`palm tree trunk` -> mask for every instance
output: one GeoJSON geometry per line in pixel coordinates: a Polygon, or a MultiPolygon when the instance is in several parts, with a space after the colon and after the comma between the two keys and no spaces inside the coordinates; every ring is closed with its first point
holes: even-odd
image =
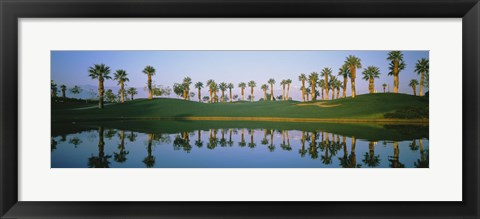
{"type": "Polygon", "coordinates": [[[210,88],[209,93],[210,98],[209,101],[211,103],[213,103],[212,93],[213,95],[213,93],[211,89],[210,88]]]}
{"type": "Polygon", "coordinates": [[[352,98],[355,98],[356,96],[355,77],[356,79],[356,67],[354,66],[350,66],[351,78],[351,80],[352,98]]]}
{"type": "Polygon", "coordinates": [[[399,86],[398,69],[398,61],[394,61],[394,67],[393,71],[395,72],[393,72],[394,78],[394,87],[393,91],[394,93],[398,93],[399,86]]]}
{"type": "Polygon", "coordinates": [[[420,85],[419,92],[419,96],[423,96],[423,92],[424,80],[424,73],[422,70],[421,74],[420,85]]]}
{"type": "Polygon", "coordinates": [[[309,95],[310,94],[306,93],[306,100],[309,101],[309,95]]]}
{"type": "Polygon", "coordinates": [[[282,91],[282,100],[285,100],[285,85],[285,84],[281,86],[283,86],[282,91]]]}
{"type": "Polygon", "coordinates": [[[321,96],[322,100],[325,100],[324,95],[324,87],[321,87],[321,96]]]}
{"type": "Polygon", "coordinates": [[[332,91],[332,100],[336,99],[335,98],[334,94],[335,96],[335,94],[333,90],[332,91]]]}
{"type": "Polygon", "coordinates": [[[348,80],[348,76],[344,76],[343,91],[343,98],[346,98],[346,93],[348,80]]]}
{"type": "Polygon", "coordinates": [[[287,91],[286,96],[286,100],[289,100],[289,94],[290,84],[287,84],[287,91]]]}
{"type": "Polygon", "coordinates": [[[267,97],[266,88],[264,91],[264,101],[267,101],[267,97]]]}
{"type": "Polygon", "coordinates": [[[302,98],[304,103],[306,99],[305,98],[305,82],[306,81],[302,80],[302,98]]]}
{"type": "Polygon", "coordinates": [[[232,93],[232,89],[230,88],[229,90],[230,102],[233,102],[232,93]]]}
{"type": "Polygon", "coordinates": [[[121,103],[124,103],[125,96],[124,95],[125,91],[124,93],[124,82],[121,82],[121,103]]]}
{"type": "Polygon", "coordinates": [[[338,88],[337,91],[336,97],[338,100],[340,92],[340,88],[338,88]]]}
{"type": "Polygon", "coordinates": [[[416,86],[412,86],[413,91],[413,95],[416,96],[416,86]]]}
{"type": "Polygon", "coordinates": [[[131,100],[134,100],[134,96],[135,95],[131,94],[131,100]]]}
{"type": "Polygon", "coordinates": [[[270,99],[272,102],[274,97],[273,88],[273,83],[269,85],[271,85],[271,95],[270,99]]]}
{"type": "Polygon", "coordinates": [[[202,102],[201,97],[201,88],[198,88],[198,96],[199,102],[202,102]]]}
{"type": "Polygon", "coordinates": [[[325,77],[325,86],[326,96],[326,100],[329,100],[329,89],[328,78],[328,74],[326,74],[325,77]]]}
{"type": "Polygon", "coordinates": [[[253,102],[254,98],[253,92],[255,91],[253,89],[255,88],[251,87],[251,102],[253,102]]]}
{"type": "Polygon", "coordinates": [[[224,90],[222,90],[221,102],[225,102],[224,99],[224,90]]]}
{"type": "Polygon", "coordinates": [[[374,93],[374,80],[375,79],[371,78],[369,80],[369,91],[370,93],[374,93]]]}
{"type": "Polygon", "coordinates": [[[312,100],[316,100],[315,88],[316,86],[315,87],[316,82],[315,81],[311,81],[311,88],[312,86],[311,92],[312,100]]]}
{"type": "Polygon", "coordinates": [[[241,88],[242,100],[242,101],[246,100],[244,98],[244,88],[241,88]]]}
{"type": "Polygon", "coordinates": [[[99,77],[99,83],[98,87],[99,97],[99,109],[103,109],[104,103],[103,105],[104,91],[104,82],[103,84],[104,80],[103,77],[99,77]]]}
{"type": "Polygon", "coordinates": [[[148,74],[148,78],[147,82],[148,92],[149,92],[148,95],[148,100],[152,100],[153,96],[152,91],[152,81],[151,76],[152,75],[148,74]]]}

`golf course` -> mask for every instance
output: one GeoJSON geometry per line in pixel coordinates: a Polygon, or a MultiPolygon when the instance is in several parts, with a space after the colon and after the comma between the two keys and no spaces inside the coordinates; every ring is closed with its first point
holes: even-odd
{"type": "Polygon", "coordinates": [[[288,101],[271,101],[246,102],[246,101],[218,103],[211,104],[167,98],[157,98],[152,100],[142,99],[107,105],[101,110],[94,107],[86,107],[82,105],[74,107],[62,107],[57,110],[53,104],[52,113],[52,122],[73,122],[103,120],[155,119],[203,120],[238,120],[261,121],[295,121],[340,122],[365,122],[428,123],[428,98],[402,94],[380,93],[360,95],[355,98],[345,98],[327,101],[312,101],[308,102],[288,101]]]}

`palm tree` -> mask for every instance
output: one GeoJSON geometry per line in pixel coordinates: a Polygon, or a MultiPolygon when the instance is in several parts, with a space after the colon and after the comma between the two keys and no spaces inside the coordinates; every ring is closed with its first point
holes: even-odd
{"type": "Polygon", "coordinates": [[[324,79],[322,79],[318,81],[318,84],[321,89],[321,96],[322,100],[324,100],[324,96],[325,84],[326,84],[324,79]]]}
{"type": "Polygon", "coordinates": [[[52,80],[51,81],[51,97],[57,97],[57,90],[58,92],[57,88],[57,84],[52,80]]]}
{"type": "Polygon", "coordinates": [[[221,102],[225,102],[225,98],[224,93],[225,92],[227,88],[227,84],[225,82],[221,82],[219,85],[219,89],[221,90],[222,94],[221,98],[221,102]]]}
{"type": "Polygon", "coordinates": [[[403,59],[403,53],[400,51],[391,51],[388,55],[387,60],[390,60],[391,62],[389,65],[390,73],[389,71],[388,75],[393,75],[394,77],[394,86],[393,91],[394,93],[398,93],[399,85],[399,75],[400,71],[404,69],[406,65],[403,59]]]}
{"type": "Polygon", "coordinates": [[[92,67],[89,67],[89,76],[93,79],[98,79],[98,83],[99,103],[99,109],[103,109],[104,93],[105,92],[104,87],[104,80],[107,80],[112,78],[109,76],[110,72],[110,67],[109,67],[104,64],[96,64],[92,67]]]}
{"type": "Polygon", "coordinates": [[[334,84],[333,85],[336,90],[337,94],[336,92],[336,98],[338,99],[340,94],[340,90],[342,87],[343,83],[339,80],[335,78],[334,84]]]}
{"type": "Polygon", "coordinates": [[[369,66],[362,72],[363,76],[363,79],[367,81],[369,81],[369,91],[370,93],[374,93],[375,90],[374,81],[375,78],[379,78],[380,74],[380,71],[378,67],[374,66],[369,66]]]}
{"type": "Polygon", "coordinates": [[[315,90],[318,79],[318,75],[319,76],[317,72],[313,72],[309,75],[309,79],[311,86],[311,90],[312,100],[316,100],[316,94],[315,90]]]}
{"type": "Polygon", "coordinates": [[[280,83],[281,86],[282,84],[282,100],[285,100],[285,92],[286,80],[282,80],[280,83]]]}
{"type": "Polygon", "coordinates": [[[66,89],[67,89],[66,85],[61,85],[60,88],[61,86],[62,98],[66,99],[64,98],[66,98],[66,94],[64,93],[66,93],[66,89]]]}
{"type": "Polygon", "coordinates": [[[192,82],[191,83],[191,78],[187,76],[183,79],[183,83],[182,83],[184,90],[183,88],[184,94],[184,100],[189,100],[190,98],[189,94],[190,92],[190,86],[192,82]]]}
{"type": "Polygon", "coordinates": [[[134,95],[138,94],[137,89],[133,87],[132,87],[127,90],[127,94],[131,95],[131,100],[135,99],[134,98],[134,95]]]}
{"type": "Polygon", "coordinates": [[[409,86],[412,87],[413,91],[413,95],[416,96],[416,86],[419,84],[417,80],[415,79],[411,79],[413,80],[410,80],[409,86]]]}
{"type": "Polygon", "coordinates": [[[274,95],[273,91],[274,87],[274,84],[277,82],[272,78],[271,77],[268,81],[269,85],[270,83],[271,94],[270,92],[271,97],[270,95],[270,100],[273,101],[274,95]]]}
{"type": "Polygon", "coordinates": [[[151,78],[154,74],[155,76],[155,68],[154,68],[151,66],[147,65],[143,71],[142,72],[148,76],[147,84],[148,92],[149,92],[148,96],[148,100],[152,100],[153,96],[152,87],[152,80],[151,78]]]}
{"type": "Polygon", "coordinates": [[[416,62],[415,70],[414,71],[418,74],[420,74],[420,85],[419,96],[423,96],[423,90],[425,78],[425,76],[429,74],[429,60],[424,58],[421,59],[416,62]]]}
{"type": "Polygon", "coordinates": [[[199,102],[202,102],[201,97],[201,90],[203,87],[203,83],[201,82],[196,82],[198,83],[194,83],[196,84],[194,85],[197,90],[198,88],[198,96],[199,102]]]}
{"type": "Polygon", "coordinates": [[[306,75],[302,73],[298,78],[298,80],[302,82],[302,88],[301,86],[302,92],[302,99],[304,103],[306,99],[305,98],[305,91],[306,87],[305,86],[305,82],[307,79],[306,75]]]}
{"type": "Polygon", "coordinates": [[[286,100],[289,100],[289,93],[290,85],[292,82],[292,80],[290,79],[286,79],[287,89],[286,96],[286,100]]]}
{"type": "Polygon", "coordinates": [[[238,85],[239,88],[241,88],[242,101],[244,101],[245,100],[244,95],[244,90],[246,87],[246,83],[242,82],[241,81],[238,85]]]}
{"type": "Polygon", "coordinates": [[[348,81],[348,77],[350,77],[350,69],[348,65],[344,64],[339,70],[338,76],[343,76],[344,79],[343,84],[343,98],[347,97],[346,96],[347,86],[348,81]]]}
{"type": "Polygon", "coordinates": [[[329,90],[329,76],[331,76],[332,72],[331,68],[326,68],[328,67],[324,68],[323,68],[321,72],[321,76],[325,78],[325,84],[326,96],[326,100],[328,100],[329,90]]]}
{"type": "Polygon", "coordinates": [[[211,103],[215,100],[214,99],[212,96],[214,91],[213,87],[214,89],[215,85],[214,87],[215,81],[213,79],[211,79],[207,81],[206,84],[209,88],[210,101],[211,103]]]}
{"type": "Polygon", "coordinates": [[[345,65],[347,65],[350,70],[351,86],[352,94],[352,98],[355,98],[356,96],[356,89],[355,85],[356,73],[357,68],[362,68],[361,61],[361,59],[355,56],[351,55],[350,55],[346,58],[345,65]]]}
{"type": "Polygon", "coordinates": [[[124,95],[125,93],[124,83],[128,81],[129,81],[129,79],[125,70],[119,69],[114,74],[114,80],[118,81],[118,83],[120,86],[121,99],[121,103],[124,103],[125,97],[124,95]]]}
{"type": "Polygon", "coordinates": [[[253,95],[254,91],[254,87],[256,87],[256,82],[252,80],[253,81],[248,82],[248,85],[251,89],[251,99],[252,103],[254,99],[254,93],[253,95]]]}
{"type": "Polygon", "coordinates": [[[263,84],[262,86],[261,84],[261,89],[263,90],[264,94],[264,101],[267,101],[267,95],[268,85],[267,84],[263,84]]]}
{"type": "Polygon", "coordinates": [[[306,97],[306,101],[309,101],[309,94],[311,91],[311,89],[310,88],[306,88],[305,90],[306,94],[305,92],[306,97]]]}
{"type": "Polygon", "coordinates": [[[229,90],[229,98],[231,103],[233,101],[232,90],[234,88],[234,84],[232,83],[228,83],[227,87],[229,90]]]}
{"type": "Polygon", "coordinates": [[[386,83],[382,84],[382,85],[384,93],[386,93],[386,90],[387,84],[386,83]]]}
{"type": "MultiPolygon", "coordinates": [[[[325,88],[327,88],[327,90],[330,89],[332,90],[332,100],[336,99],[335,98],[335,86],[336,80],[337,80],[335,76],[332,76],[330,79],[329,84],[328,82],[329,86],[325,88]]],[[[328,91],[327,93],[327,101],[328,99],[328,91]]]]}

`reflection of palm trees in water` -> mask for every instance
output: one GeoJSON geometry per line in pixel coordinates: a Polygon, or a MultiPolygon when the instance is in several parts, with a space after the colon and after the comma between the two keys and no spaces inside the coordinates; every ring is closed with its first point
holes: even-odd
{"type": "Polygon", "coordinates": [[[113,129],[108,129],[107,131],[106,129],[105,136],[106,138],[110,140],[117,134],[117,130],[113,129]]]}
{"type": "Polygon", "coordinates": [[[119,163],[123,163],[127,161],[126,155],[130,154],[129,153],[129,151],[125,151],[124,132],[124,130],[123,130],[121,131],[120,131],[119,135],[118,135],[120,139],[120,144],[118,145],[119,153],[115,153],[114,151],[114,160],[119,163]]]}
{"type": "Polygon", "coordinates": [[[429,154],[428,150],[424,150],[423,145],[423,139],[419,139],[420,159],[417,159],[417,160],[414,164],[415,167],[420,168],[428,168],[429,166],[429,154]]]}
{"type": "Polygon", "coordinates": [[[413,138],[412,143],[409,144],[410,149],[413,151],[417,151],[419,148],[419,146],[417,146],[416,141],[416,139],[414,139],[413,138]]]}
{"type": "Polygon", "coordinates": [[[299,155],[300,153],[301,157],[304,157],[307,152],[305,149],[305,131],[302,131],[301,138],[301,149],[299,151],[299,155]]]}
{"type": "Polygon", "coordinates": [[[192,148],[190,143],[189,134],[188,132],[183,132],[183,142],[182,147],[184,151],[188,153],[190,152],[192,148]]]}
{"type": "Polygon", "coordinates": [[[356,139],[353,135],[351,138],[351,151],[350,155],[347,156],[348,153],[347,148],[346,141],[346,137],[344,137],[343,142],[342,142],[344,154],[343,157],[339,158],[340,162],[340,166],[341,166],[344,168],[357,168],[361,167],[361,164],[357,164],[356,159],[356,139]]]}
{"type": "Polygon", "coordinates": [[[56,147],[58,143],[52,136],[51,141],[51,152],[52,152],[58,147],[56,147]]]}
{"type": "Polygon", "coordinates": [[[269,143],[267,139],[267,131],[268,133],[267,129],[264,129],[264,136],[261,142],[262,145],[267,145],[269,143]]]}
{"type": "MultiPolygon", "coordinates": [[[[317,159],[318,157],[318,153],[316,145],[317,144],[316,142],[317,132],[312,132],[311,135],[311,142],[309,150],[310,157],[313,159],[317,159]]],[[[323,139],[323,135],[322,133],[322,137],[323,139]]]]}
{"type": "Polygon", "coordinates": [[[201,139],[201,130],[198,130],[197,133],[197,140],[195,141],[195,145],[200,148],[203,146],[203,141],[201,139]]]}
{"type": "Polygon", "coordinates": [[[274,130],[272,130],[274,129],[270,130],[270,145],[268,147],[269,151],[271,152],[275,151],[275,147],[273,139],[274,135],[274,130]]]}
{"type": "Polygon", "coordinates": [[[222,147],[225,147],[227,144],[227,142],[225,138],[225,130],[223,127],[221,130],[221,137],[220,142],[219,142],[222,147]]]}
{"type": "Polygon", "coordinates": [[[233,130],[231,127],[229,130],[229,140],[227,142],[228,146],[231,146],[229,147],[233,146],[233,142],[234,143],[232,139],[232,136],[233,130]]]}
{"type": "Polygon", "coordinates": [[[376,167],[380,164],[380,160],[379,155],[375,155],[374,148],[377,143],[378,142],[373,141],[369,141],[369,152],[366,152],[364,155],[363,163],[369,167],[376,167]]]}
{"type": "Polygon", "coordinates": [[[241,140],[238,145],[242,147],[246,146],[246,144],[244,136],[244,128],[242,128],[241,131],[241,140]]]}
{"type": "Polygon", "coordinates": [[[288,130],[282,130],[282,142],[281,147],[283,150],[290,151],[292,149],[290,145],[289,135],[288,134],[288,130]],[[288,142],[286,143],[285,144],[285,139],[288,142]]]}
{"type": "Polygon", "coordinates": [[[137,134],[136,134],[132,131],[131,131],[127,138],[128,138],[130,142],[135,142],[136,140],[137,134]]]}
{"type": "Polygon", "coordinates": [[[108,159],[111,158],[111,155],[105,155],[104,152],[104,148],[105,144],[104,139],[104,131],[103,127],[99,127],[98,134],[99,138],[98,143],[98,156],[94,156],[92,155],[88,160],[88,167],[93,168],[109,168],[110,161],[109,163],[108,159]]]}
{"type": "Polygon", "coordinates": [[[150,133],[146,136],[148,136],[147,147],[147,158],[146,156],[143,160],[143,164],[144,163],[146,167],[150,168],[154,166],[155,162],[155,158],[152,154],[152,149],[153,135],[154,134],[150,133]]]}
{"type": "Polygon", "coordinates": [[[250,143],[247,145],[251,148],[255,148],[256,144],[254,141],[254,131],[255,131],[254,129],[250,129],[249,131],[250,135],[250,143]]]}
{"type": "Polygon", "coordinates": [[[69,142],[69,143],[74,145],[74,148],[77,148],[80,143],[81,145],[82,141],[82,139],[81,141],[78,137],[74,137],[70,139],[69,142]]]}
{"type": "MultiPolygon", "coordinates": [[[[328,165],[332,163],[332,155],[330,154],[329,153],[331,146],[332,142],[331,142],[329,140],[329,134],[327,131],[325,135],[325,140],[323,139],[324,135],[322,131],[322,140],[319,144],[320,150],[325,152],[325,154],[321,156],[322,163],[328,165]]],[[[332,140],[333,141],[334,138],[332,133],[332,140]]]]}
{"type": "Polygon", "coordinates": [[[217,131],[212,129],[210,129],[209,134],[209,142],[207,144],[207,148],[209,149],[213,149],[217,146],[218,142],[216,136],[217,131]],[[215,132],[215,137],[214,135],[215,132]]]}
{"type": "Polygon", "coordinates": [[[390,167],[395,168],[404,168],[404,164],[402,164],[399,160],[399,145],[397,141],[394,141],[393,144],[394,155],[393,156],[389,156],[389,161],[391,162],[390,167]]]}

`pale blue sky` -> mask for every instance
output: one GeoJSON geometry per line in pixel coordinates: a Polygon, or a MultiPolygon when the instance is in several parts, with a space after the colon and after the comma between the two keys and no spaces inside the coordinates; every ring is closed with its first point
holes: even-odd
{"type": "MultiPolygon", "coordinates": [[[[95,64],[103,63],[111,67],[113,76],[113,72],[118,69],[125,69],[131,82],[127,82],[127,87],[146,87],[147,76],[141,72],[147,64],[156,68],[156,74],[153,78],[154,84],[172,87],[175,82],[181,82],[185,76],[191,77],[193,83],[190,90],[194,91],[193,84],[198,81],[205,83],[208,79],[214,79],[217,83],[224,82],[231,82],[235,84],[234,94],[239,94],[238,83],[253,80],[258,84],[255,93],[256,100],[264,95],[260,88],[270,78],[274,78],[277,82],[275,89],[275,96],[281,95],[279,82],[283,79],[292,79],[290,95],[293,99],[301,100],[300,88],[301,84],[298,80],[298,76],[302,73],[308,74],[314,71],[319,72],[325,67],[331,67],[335,76],[348,55],[354,55],[360,58],[363,68],[371,65],[379,67],[381,72],[381,77],[375,80],[375,88],[381,93],[383,83],[388,83],[391,92],[393,88],[393,77],[388,75],[388,62],[386,58],[389,51],[51,51],[51,78],[59,85],[64,84],[68,87],[76,85],[90,85],[97,86],[98,81],[89,79],[87,69],[95,64]]],[[[411,94],[413,90],[407,85],[411,79],[419,80],[419,76],[414,72],[415,63],[422,58],[429,58],[429,51],[403,51],[406,67],[400,74],[400,92],[411,94]]],[[[368,82],[363,80],[361,72],[364,70],[360,68],[357,72],[357,94],[368,93],[368,82]]],[[[117,87],[116,81],[109,80],[104,83],[106,87],[117,87]]],[[[350,81],[348,85],[347,95],[350,95],[350,81]]],[[[145,93],[140,93],[138,98],[146,97],[145,93]]],[[[201,96],[208,95],[205,88],[201,96]]]]}

